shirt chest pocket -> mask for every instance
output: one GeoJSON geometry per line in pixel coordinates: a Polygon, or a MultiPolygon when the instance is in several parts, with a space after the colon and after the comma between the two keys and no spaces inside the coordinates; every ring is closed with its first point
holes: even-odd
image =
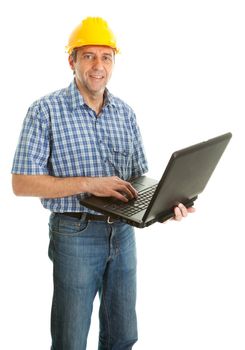
{"type": "Polygon", "coordinates": [[[132,168],[133,144],[132,141],[131,143],[127,143],[126,145],[110,145],[109,150],[110,148],[109,155],[109,161],[116,171],[116,175],[125,180],[131,178],[132,168]]]}

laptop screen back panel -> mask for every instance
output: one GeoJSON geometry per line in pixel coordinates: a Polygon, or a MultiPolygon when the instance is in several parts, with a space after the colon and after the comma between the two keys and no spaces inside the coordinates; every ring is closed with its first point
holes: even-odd
{"type": "Polygon", "coordinates": [[[164,173],[154,194],[150,204],[143,218],[143,221],[149,221],[163,213],[181,202],[187,205],[195,199],[203,191],[223,153],[232,135],[229,133],[215,138],[173,153],[173,154],[164,173]]]}

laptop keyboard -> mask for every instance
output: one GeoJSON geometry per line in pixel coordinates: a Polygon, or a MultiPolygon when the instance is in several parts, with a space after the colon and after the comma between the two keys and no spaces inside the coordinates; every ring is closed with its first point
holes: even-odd
{"type": "Polygon", "coordinates": [[[147,208],[156,189],[157,185],[158,184],[156,184],[152,186],[143,191],[139,192],[138,197],[137,199],[134,199],[128,202],[129,203],[124,203],[120,201],[116,201],[116,203],[111,204],[104,206],[108,209],[113,210],[117,210],[119,214],[120,213],[128,215],[126,216],[131,216],[147,208]]]}

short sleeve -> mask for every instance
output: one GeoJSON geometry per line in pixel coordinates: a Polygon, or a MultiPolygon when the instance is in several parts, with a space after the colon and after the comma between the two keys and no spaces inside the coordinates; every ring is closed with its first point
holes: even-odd
{"type": "Polygon", "coordinates": [[[144,148],[141,133],[137,123],[135,115],[133,117],[132,129],[133,131],[133,137],[134,140],[133,145],[134,145],[133,149],[132,170],[132,177],[136,177],[141,176],[147,172],[148,170],[148,166],[144,148]]]}
{"type": "Polygon", "coordinates": [[[11,172],[14,174],[39,175],[49,174],[48,167],[48,161],[50,153],[49,122],[49,115],[47,109],[39,102],[35,102],[29,109],[25,118],[19,139],[14,158],[11,172]]]}

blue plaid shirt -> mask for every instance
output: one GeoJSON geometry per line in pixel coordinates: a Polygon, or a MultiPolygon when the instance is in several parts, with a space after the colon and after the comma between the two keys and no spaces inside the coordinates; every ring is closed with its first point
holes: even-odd
{"type": "MultiPolygon", "coordinates": [[[[106,89],[105,94],[105,103],[98,118],[92,109],[87,106],[74,81],[68,87],[48,95],[33,103],[29,109],[25,119],[13,162],[12,173],[16,174],[43,175],[49,175],[57,177],[74,177],[81,176],[88,177],[117,176],[125,180],[141,175],[147,171],[147,164],[144,152],[140,133],[133,110],[121,100],[115,97],[106,89]]],[[[41,200],[44,207],[54,212],[95,212],[80,205],[79,200],[82,195],[51,199],[47,198],[41,200]]]]}

